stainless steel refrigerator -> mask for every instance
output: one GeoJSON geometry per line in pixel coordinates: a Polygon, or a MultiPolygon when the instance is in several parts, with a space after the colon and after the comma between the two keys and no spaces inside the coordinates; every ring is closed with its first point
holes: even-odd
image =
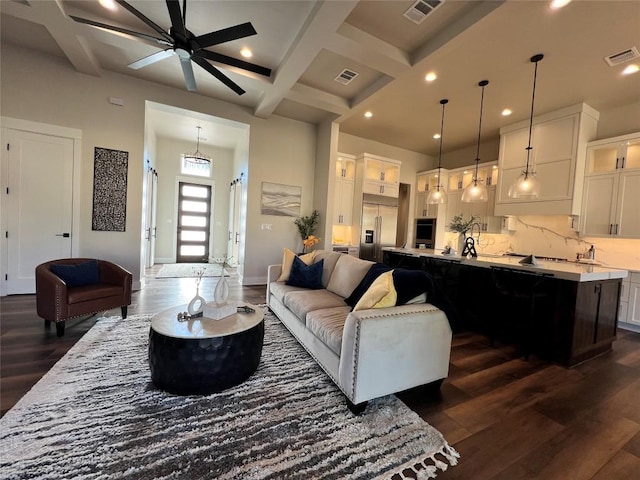
{"type": "Polygon", "coordinates": [[[397,205],[387,204],[388,200],[384,200],[385,204],[379,203],[373,203],[364,199],[362,210],[361,235],[360,240],[360,258],[378,262],[382,262],[383,258],[382,253],[382,248],[395,246],[396,238],[398,209],[397,205]]]}

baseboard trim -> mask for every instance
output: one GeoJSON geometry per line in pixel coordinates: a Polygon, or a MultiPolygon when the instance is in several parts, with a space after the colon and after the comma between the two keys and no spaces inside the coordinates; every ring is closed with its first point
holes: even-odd
{"type": "Polygon", "coordinates": [[[243,285],[248,285],[246,286],[255,285],[266,285],[267,281],[267,277],[265,276],[258,276],[254,277],[244,277],[242,278],[240,283],[243,285]]]}

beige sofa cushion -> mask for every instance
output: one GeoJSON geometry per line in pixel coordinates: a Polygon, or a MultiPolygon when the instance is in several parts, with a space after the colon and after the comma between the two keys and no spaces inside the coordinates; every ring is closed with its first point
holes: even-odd
{"type": "Polygon", "coordinates": [[[342,298],[324,289],[314,290],[303,289],[298,291],[291,291],[284,295],[284,305],[292,311],[302,322],[306,323],[307,313],[316,310],[346,305],[342,298]]]}
{"type": "Polygon", "coordinates": [[[346,305],[340,307],[336,307],[312,311],[307,314],[307,328],[338,356],[340,356],[344,324],[350,311],[350,306],[346,305]]]}
{"type": "Polygon", "coordinates": [[[307,291],[309,290],[301,287],[290,286],[283,282],[271,282],[269,289],[271,295],[272,295],[279,301],[284,304],[284,298],[289,292],[296,291],[307,291]]]}
{"type": "Polygon", "coordinates": [[[330,291],[344,298],[349,297],[353,291],[358,285],[364,277],[374,262],[364,260],[345,254],[341,254],[332,273],[331,278],[326,288],[330,291]]]}
{"type": "Polygon", "coordinates": [[[332,274],[334,270],[336,264],[338,260],[343,254],[336,252],[321,250],[316,250],[314,259],[312,263],[316,263],[324,259],[322,281],[322,286],[326,289],[332,274]]]}

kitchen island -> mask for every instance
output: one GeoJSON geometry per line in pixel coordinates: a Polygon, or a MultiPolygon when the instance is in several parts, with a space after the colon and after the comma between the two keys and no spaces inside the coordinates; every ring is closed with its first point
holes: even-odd
{"type": "Polygon", "coordinates": [[[492,268],[530,272],[544,275],[546,301],[536,312],[533,346],[536,353],[568,366],[572,366],[611,350],[613,341],[616,337],[617,321],[622,279],[629,273],[625,270],[584,263],[537,260],[537,266],[520,264],[521,257],[495,255],[480,255],[475,258],[464,258],[458,255],[444,255],[440,252],[428,249],[385,248],[384,253],[384,263],[394,267],[421,269],[431,274],[452,307],[453,324],[454,331],[471,330],[488,333],[497,316],[506,317],[512,316],[515,323],[523,313],[506,309],[495,291],[492,268]]]}

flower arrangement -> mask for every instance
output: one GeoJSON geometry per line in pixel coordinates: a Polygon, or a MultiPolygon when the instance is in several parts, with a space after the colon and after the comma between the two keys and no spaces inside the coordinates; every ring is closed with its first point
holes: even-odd
{"type": "Polygon", "coordinates": [[[303,252],[306,252],[314,246],[319,243],[320,239],[316,237],[313,235],[309,235],[308,237],[303,240],[303,252]]]}
{"type": "Polygon", "coordinates": [[[304,216],[296,219],[294,222],[297,227],[303,243],[303,252],[306,252],[308,248],[315,246],[320,240],[320,239],[314,236],[315,231],[318,223],[320,214],[317,210],[313,210],[312,214],[308,216],[304,216]]]}
{"type": "Polygon", "coordinates": [[[464,235],[468,231],[469,231],[473,224],[478,223],[479,217],[473,214],[470,219],[465,221],[461,213],[454,216],[449,226],[450,230],[456,232],[460,233],[464,235]]]}

